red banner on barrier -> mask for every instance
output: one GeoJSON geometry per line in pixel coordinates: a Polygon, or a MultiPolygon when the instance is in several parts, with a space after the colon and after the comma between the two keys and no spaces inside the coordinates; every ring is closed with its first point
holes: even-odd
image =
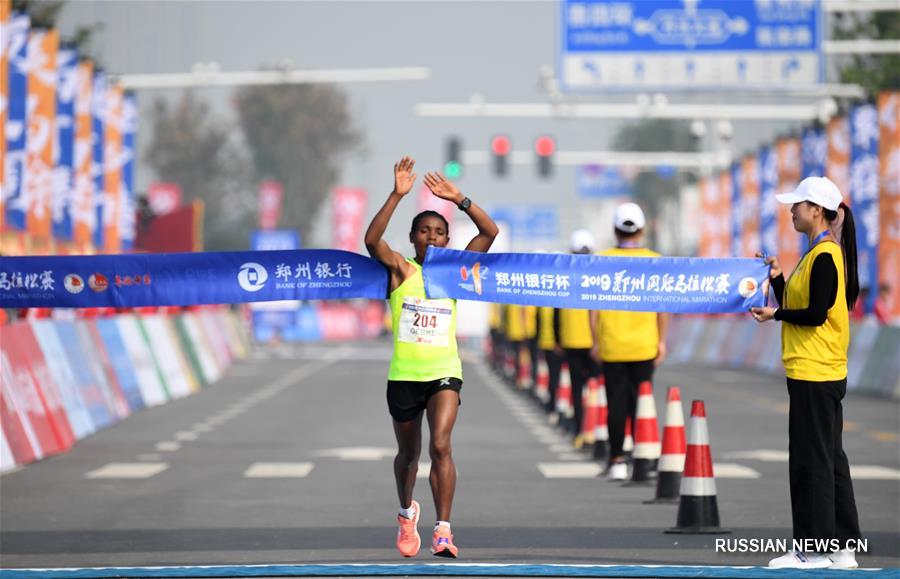
{"type": "Polygon", "coordinates": [[[11,375],[11,386],[8,390],[4,385],[4,394],[10,396],[11,403],[16,409],[25,425],[26,432],[34,433],[30,440],[37,458],[56,454],[63,450],[53,426],[47,404],[29,366],[31,354],[30,349],[22,347],[28,327],[25,323],[16,323],[4,329],[4,338],[0,344],[11,375]]]}
{"type": "Polygon", "coordinates": [[[30,463],[41,457],[41,451],[24,409],[19,409],[17,402],[19,396],[13,392],[13,373],[5,350],[0,342],[0,425],[9,445],[15,463],[19,465],[30,463]]]}

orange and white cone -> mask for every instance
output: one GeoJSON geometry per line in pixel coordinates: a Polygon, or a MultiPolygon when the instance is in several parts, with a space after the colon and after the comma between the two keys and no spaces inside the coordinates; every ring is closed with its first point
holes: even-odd
{"type": "Polygon", "coordinates": [[[656,462],[660,458],[661,448],[655,403],[652,390],[652,383],[648,381],[640,382],[638,395],[632,467],[632,479],[624,485],[627,486],[649,484],[650,476],[656,462]]]}
{"type": "Polygon", "coordinates": [[[582,448],[587,448],[592,451],[595,438],[595,431],[597,419],[598,389],[598,382],[596,378],[590,377],[583,390],[582,403],[583,412],[581,429],[580,433],[581,437],[582,448]]]}
{"type": "Polygon", "coordinates": [[[544,352],[541,352],[538,356],[537,372],[535,388],[535,395],[541,403],[546,403],[549,399],[549,369],[544,352]]]}
{"type": "Polygon", "coordinates": [[[556,407],[559,417],[559,425],[568,430],[571,426],[574,411],[572,403],[572,392],[571,377],[568,364],[564,362],[561,368],[556,400],[556,407]]]}
{"type": "Polygon", "coordinates": [[[655,503],[673,503],[678,500],[681,481],[685,463],[686,441],[683,411],[679,387],[669,387],[667,394],[667,402],[665,422],[662,440],[662,449],[658,472],[656,496],[653,500],[644,501],[648,504],[655,503]]]}
{"type": "Polygon", "coordinates": [[[593,459],[600,461],[606,461],[609,456],[608,404],[604,379],[602,376],[597,379],[597,418],[595,426],[594,440],[593,459]]]}
{"type": "Polygon", "coordinates": [[[516,385],[518,389],[523,390],[530,389],[532,385],[531,366],[531,358],[529,350],[526,348],[521,348],[518,355],[517,366],[516,385]]]}
{"type": "Polygon", "coordinates": [[[688,438],[684,472],[681,483],[679,508],[677,518],[676,527],[669,529],[665,533],[694,534],[714,534],[731,532],[720,527],[715,483],[704,402],[696,399],[692,404],[690,432],[688,438]]]}

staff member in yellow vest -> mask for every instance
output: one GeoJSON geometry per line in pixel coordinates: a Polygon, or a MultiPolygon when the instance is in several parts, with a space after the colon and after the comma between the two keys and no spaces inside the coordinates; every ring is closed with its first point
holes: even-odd
{"type": "Polygon", "coordinates": [[[540,353],[547,365],[548,371],[548,398],[545,407],[548,414],[555,417],[556,405],[556,391],[558,386],[561,367],[563,360],[562,351],[557,344],[556,331],[554,325],[554,308],[545,306],[538,308],[537,322],[538,326],[538,334],[537,343],[540,353]]]}
{"type": "MultiPolygon", "coordinates": [[[[414,218],[409,237],[415,251],[415,258],[407,258],[391,249],[383,239],[384,232],[398,204],[411,189],[416,179],[413,159],[404,156],[394,167],[394,189],[369,226],[364,240],[370,254],[388,268],[394,349],[388,376],[387,399],[398,447],[394,463],[394,471],[399,501],[397,548],[403,556],[410,557],[417,555],[421,542],[417,529],[420,507],[413,497],[421,445],[421,427],[423,412],[427,416],[431,437],[429,448],[432,464],[429,478],[437,516],[432,538],[431,553],[436,556],[456,557],[458,553],[450,528],[450,517],[456,482],[456,471],[451,452],[451,433],[457,417],[462,383],[462,370],[456,342],[456,301],[451,299],[428,299],[425,294],[422,266],[428,246],[446,247],[449,241],[448,223],[444,217],[433,211],[424,211],[414,218]]],[[[479,232],[466,246],[468,251],[487,252],[498,232],[497,226],[485,212],[437,172],[425,175],[425,183],[435,196],[452,202],[470,217],[479,232]]]]}
{"type": "Polygon", "coordinates": [[[533,388],[536,382],[537,376],[537,362],[538,358],[537,337],[537,306],[524,306],[524,332],[525,336],[524,347],[529,352],[530,370],[530,377],[531,387],[533,388]]]}
{"type": "MultiPolygon", "coordinates": [[[[654,370],[666,357],[666,336],[669,318],[668,314],[651,312],[607,311],[591,311],[595,346],[591,355],[602,364],[608,403],[608,423],[610,446],[610,460],[606,476],[612,480],[626,480],[628,475],[623,448],[626,418],[631,416],[632,424],[636,424],[636,411],[638,391],[641,382],[652,381],[654,370]]],[[[646,219],[640,206],[634,203],[626,203],[617,207],[614,216],[614,232],[617,242],[616,247],[603,251],[599,255],[652,258],[661,255],[643,246],[646,219]]]]}
{"type": "Polygon", "coordinates": [[[503,336],[502,307],[500,303],[489,303],[489,337],[491,345],[491,357],[490,362],[495,372],[502,374],[503,364],[503,357],[505,352],[505,348],[503,336]]]}
{"type": "MultiPolygon", "coordinates": [[[[572,390],[573,424],[568,425],[573,432],[575,447],[580,448],[582,444],[581,433],[583,415],[582,392],[589,377],[600,375],[600,369],[590,354],[594,344],[589,309],[556,309],[556,324],[558,344],[563,349],[569,368],[572,390]]],[[[593,235],[584,228],[573,232],[570,242],[571,252],[577,254],[590,254],[596,247],[593,235]]]]}
{"type": "Polygon", "coordinates": [[[790,401],[789,418],[789,476],[795,546],[803,546],[771,561],[770,568],[856,568],[857,564],[853,547],[861,537],[848,460],[842,446],[843,413],[842,402],[847,386],[847,355],[850,337],[849,312],[859,295],[855,226],[853,216],[836,185],[825,177],[809,177],[801,182],[794,192],[776,196],[781,203],[790,204],[794,229],[808,237],[809,249],[786,282],[777,258],[769,257],[771,285],[780,307],[755,307],[750,311],[757,321],[777,320],[782,322],[782,355],[790,401]],[[824,552],[814,541],[828,542],[824,552]]]}
{"type": "Polygon", "coordinates": [[[505,337],[507,346],[507,350],[506,354],[507,358],[512,360],[512,374],[505,377],[515,386],[518,371],[519,357],[521,354],[525,337],[525,329],[524,306],[513,304],[505,306],[505,314],[504,318],[505,328],[505,337]]]}

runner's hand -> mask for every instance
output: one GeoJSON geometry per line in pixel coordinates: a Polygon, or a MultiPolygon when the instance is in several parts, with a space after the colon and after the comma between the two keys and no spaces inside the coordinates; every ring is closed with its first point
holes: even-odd
{"type": "Polygon", "coordinates": [[[399,162],[394,165],[394,188],[392,193],[402,197],[410,191],[417,177],[416,173],[413,172],[415,160],[405,155],[399,162]]]}
{"type": "Polygon", "coordinates": [[[770,279],[774,279],[782,275],[783,271],[778,260],[776,256],[763,256],[765,255],[757,251],[756,257],[760,258],[764,258],[764,262],[768,265],[770,265],[770,274],[769,272],[770,279]]]}
{"type": "Polygon", "coordinates": [[[440,174],[436,172],[426,174],[424,179],[426,184],[434,195],[440,198],[454,203],[459,205],[465,198],[455,185],[440,174]]]}
{"type": "Polygon", "coordinates": [[[767,321],[774,319],[774,314],[777,308],[771,307],[754,307],[750,309],[751,313],[755,320],[761,323],[767,321]]]}

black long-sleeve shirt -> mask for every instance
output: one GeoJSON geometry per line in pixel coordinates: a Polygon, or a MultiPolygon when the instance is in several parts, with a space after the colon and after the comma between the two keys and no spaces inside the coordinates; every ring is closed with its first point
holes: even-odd
{"type": "MultiPolygon", "coordinates": [[[[838,274],[832,258],[828,253],[822,253],[816,257],[811,269],[809,293],[810,297],[808,307],[804,309],[784,309],[780,307],[776,310],[774,317],[777,320],[803,326],[820,326],[824,324],[827,318],[827,312],[834,304],[837,298],[838,274]]],[[[783,274],[771,280],[771,284],[779,305],[783,304],[783,299],[785,287],[785,280],[783,274]]]]}

